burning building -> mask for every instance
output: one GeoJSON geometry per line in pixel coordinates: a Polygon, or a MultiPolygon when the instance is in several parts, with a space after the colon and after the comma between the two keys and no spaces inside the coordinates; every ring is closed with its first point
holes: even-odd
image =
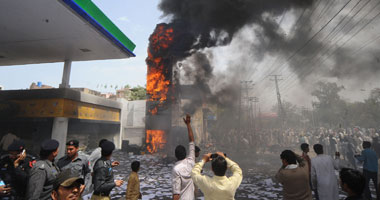
{"type": "MultiPolygon", "coordinates": [[[[177,66],[177,62],[189,55],[183,49],[190,49],[193,39],[192,35],[180,30],[186,30],[181,28],[185,24],[166,24],[158,24],[154,32],[149,39],[150,43],[148,49],[148,58],[146,59],[147,67],[147,94],[145,127],[146,129],[146,141],[147,149],[151,154],[169,148],[167,144],[178,144],[179,134],[184,134],[187,132],[181,125],[181,88],[179,82],[179,66],[177,66]]],[[[198,120],[203,121],[203,119],[198,120]]]]}
{"type": "Polygon", "coordinates": [[[145,60],[148,66],[147,73],[147,80],[146,125],[146,138],[147,150],[152,153],[157,152],[158,150],[163,148],[166,143],[167,138],[167,133],[170,132],[172,124],[171,123],[172,110],[171,106],[173,101],[175,100],[174,95],[174,89],[172,76],[173,72],[172,68],[173,62],[170,53],[170,49],[173,42],[173,29],[165,24],[158,24],[155,31],[150,37],[150,44],[148,50],[148,58],[145,60]]]}

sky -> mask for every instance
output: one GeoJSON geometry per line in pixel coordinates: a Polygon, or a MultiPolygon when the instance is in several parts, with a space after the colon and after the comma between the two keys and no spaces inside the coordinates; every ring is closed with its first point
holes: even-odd
{"type": "MultiPolygon", "coordinates": [[[[146,85],[146,70],[145,59],[147,55],[148,38],[153,31],[157,23],[162,22],[161,13],[157,7],[159,1],[145,0],[92,0],[115,24],[126,35],[137,45],[134,51],[137,57],[126,59],[96,61],[73,62],[70,80],[70,87],[84,87],[103,92],[111,92],[116,90],[110,88],[111,85],[120,87],[128,84],[132,86],[146,85]],[[103,87],[107,84],[107,90],[103,87]]],[[[4,66],[0,67],[0,85],[7,90],[29,88],[32,82],[38,82],[55,87],[58,87],[62,79],[63,63],[50,63],[46,64],[21,65],[17,66],[4,66]]]]}
{"type": "MultiPolygon", "coordinates": [[[[277,102],[275,84],[268,75],[275,74],[282,74],[279,86],[283,99],[301,106],[310,107],[313,100],[310,94],[316,81],[332,81],[345,86],[345,90],[341,93],[345,99],[352,101],[360,101],[368,97],[370,90],[380,86],[377,76],[380,71],[375,69],[376,73],[371,74],[371,69],[366,73],[355,73],[360,71],[364,64],[370,64],[378,69],[379,59],[373,59],[378,57],[380,37],[379,32],[380,17],[379,17],[345,46],[349,49],[363,49],[357,56],[357,62],[349,63],[353,59],[342,59],[338,62],[330,59],[323,63],[322,67],[315,67],[312,62],[309,66],[318,69],[313,71],[313,75],[299,83],[295,70],[291,70],[285,61],[287,57],[267,54],[256,62],[256,56],[250,56],[246,51],[252,51],[255,39],[251,26],[247,26],[239,31],[242,38],[236,37],[230,45],[213,48],[215,58],[213,60],[216,72],[220,73],[223,77],[231,73],[230,67],[243,65],[249,68],[242,79],[254,81],[257,95],[261,102],[265,103],[267,111],[277,102]],[[352,77],[348,76],[338,79],[333,76],[322,80],[317,70],[331,70],[336,64],[343,63],[341,68],[337,68],[342,75],[348,69],[352,77]],[[372,60],[378,60],[374,64],[372,60]],[[361,47],[365,44],[365,48],[361,47]],[[272,64],[275,68],[271,68],[272,64]],[[345,66],[353,66],[349,68],[345,66]]],[[[127,84],[131,86],[144,86],[146,82],[146,66],[145,61],[147,54],[148,39],[157,24],[166,21],[161,18],[162,13],[157,7],[160,1],[144,0],[92,0],[137,46],[134,51],[136,57],[127,59],[80,62],[73,62],[70,83],[71,87],[84,87],[103,92],[115,92],[114,86],[120,87],[127,84]]],[[[324,38],[328,33],[335,30],[340,33],[330,37],[330,43],[337,46],[347,40],[361,27],[380,10],[380,6],[372,6],[373,2],[364,8],[358,15],[354,14],[366,2],[359,0],[341,0],[322,17],[318,17],[317,13],[323,13],[324,6],[316,6],[315,16],[312,20],[312,33],[317,33],[340,9],[347,2],[351,2],[348,7],[325,28],[315,39],[329,43],[324,38]],[[347,26],[342,23],[345,19],[347,26]]],[[[0,85],[7,90],[29,88],[32,82],[40,82],[57,88],[62,80],[63,62],[46,64],[14,66],[0,66],[0,85]]],[[[289,34],[300,13],[290,12],[276,20],[281,21],[284,17],[281,27],[285,34],[289,34]]],[[[305,64],[302,58],[298,65],[305,64]]],[[[324,51],[330,45],[325,45],[324,51]]],[[[222,84],[213,84],[217,86],[222,84]]]]}

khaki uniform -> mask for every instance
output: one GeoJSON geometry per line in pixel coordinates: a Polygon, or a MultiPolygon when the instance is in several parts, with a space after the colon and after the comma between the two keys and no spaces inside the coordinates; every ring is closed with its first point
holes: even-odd
{"type": "Polygon", "coordinates": [[[126,200],[137,200],[141,198],[140,188],[140,184],[138,174],[135,172],[131,172],[130,176],[128,180],[128,182],[126,194],[126,200]]]}
{"type": "Polygon", "coordinates": [[[106,196],[104,196],[92,195],[91,200],[110,200],[110,197],[106,196]]]}

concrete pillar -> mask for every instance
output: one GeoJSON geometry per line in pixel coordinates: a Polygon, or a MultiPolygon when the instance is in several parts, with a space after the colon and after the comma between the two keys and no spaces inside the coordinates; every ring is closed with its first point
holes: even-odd
{"type": "Polygon", "coordinates": [[[62,80],[62,82],[59,86],[59,88],[70,88],[69,81],[70,83],[70,79],[71,67],[72,61],[70,60],[65,60],[64,65],[62,80]]]}
{"type": "Polygon", "coordinates": [[[115,146],[116,149],[121,149],[121,146],[122,140],[120,136],[121,136],[120,132],[119,134],[116,134],[113,139],[115,146]]]}
{"type": "Polygon", "coordinates": [[[65,155],[66,144],[68,127],[69,118],[60,117],[56,117],[53,123],[52,134],[51,138],[56,140],[59,141],[60,145],[59,146],[59,152],[57,158],[58,159],[64,155],[65,155]]]}

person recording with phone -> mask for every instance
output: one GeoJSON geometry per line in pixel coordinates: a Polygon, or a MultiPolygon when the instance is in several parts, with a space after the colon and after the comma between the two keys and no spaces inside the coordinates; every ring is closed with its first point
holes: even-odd
{"type": "Polygon", "coordinates": [[[28,155],[27,155],[24,142],[20,140],[16,140],[8,146],[8,154],[2,157],[0,161],[0,177],[1,179],[0,184],[0,188],[1,196],[3,197],[5,196],[10,198],[8,199],[20,200],[25,199],[24,195],[26,191],[28,176],[35,160],[36,159],[28,155]]]}
{"type": "Polygon", "coordinates": [[[195,185],[203,192],[205,199],[233,200],[237,189],[240,185],[242,181],[243,176],[242,171],[238,164],[228,158],[223,152],[218,152],[214,154],[209,153],[204,155],[202,161],[197,163],[194,167],[191,174],[192,179],[195,185]],[[211,166],[214,173],[214,177],[210,177],[201,174],[202,169],[205,164],[211,160],[211,166]],[[229,178],[226,175],[227,168],[231,170],[233,174],[229,178]]]}

